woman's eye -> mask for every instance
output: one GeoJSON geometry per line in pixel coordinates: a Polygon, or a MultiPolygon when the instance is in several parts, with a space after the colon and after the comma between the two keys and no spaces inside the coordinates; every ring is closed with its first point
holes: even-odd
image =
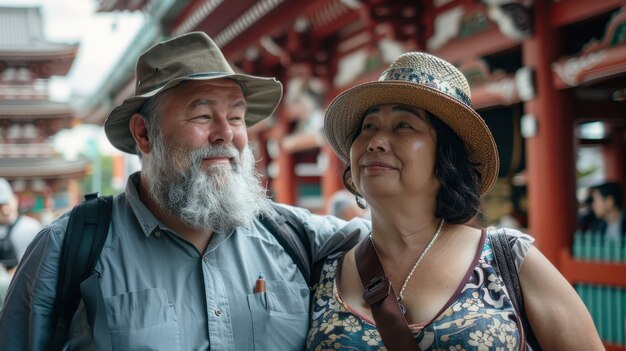
{"type": "Polygon", "coordinates": [[[396,128],[411,128],[413,127],[409,124],[405,122],[401,122],[396,125],[396,128]]]}
{"type": "Polygon", "coordinates": [[[375,128],[373,124],[369,123],[364,123],[362,127],[362,130],[374,129],[375,128]]]}

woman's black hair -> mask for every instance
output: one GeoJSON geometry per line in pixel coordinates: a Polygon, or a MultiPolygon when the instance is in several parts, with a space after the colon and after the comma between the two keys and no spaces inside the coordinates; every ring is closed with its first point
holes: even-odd
{"type": "MultiPolygon", "coordinates": [[[[449,223],[459,224],[468,222],[480,209],[480,194],[481,176],[477,169],[477,165],[470,162],[468,153],[464,143],[452,129],[433,114],[427,111],[427,116],[437,135],[435,175],[441,185],[437,195],[435,217],[443,218],[449,223]]],[[[357,193],[352,181],[350,164],[349,163],[343,173],[343,182],[345,187],[353,193],[357,193]]],[[[360,128],[359,127],[352,136],[352,143],[358,136],[360,128]]]]}
{"type": "Polygon", "coordinates": [[[435,216],[443,218],[449,223],[464,223],[470,220],[480,209],[480,194],[481,176],[477,169],[477,165],[470,162],[468,152],[464,143],[456,133],[446,124],[431,113],[427,113],[431,123],[437,134],[435,175],[440,183],[440,188],[437,195],[435,216]]]}

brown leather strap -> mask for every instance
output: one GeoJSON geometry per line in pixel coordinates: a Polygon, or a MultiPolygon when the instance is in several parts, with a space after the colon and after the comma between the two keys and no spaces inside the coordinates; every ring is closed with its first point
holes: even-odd
{"type": "Polygon", "coordinates": [[[374,320],[382,339],[383,343],[389,351],[395,351],[399,350],[410,351],[421,351],[418,344],[410,330],[407,322],[402,312],[392,285],[386,275],[370,238],[366,238],[357,245],[355,252],[355,258],[357,267],[361,281],[364,287],[363,299],[370,305],[374,320]]]}

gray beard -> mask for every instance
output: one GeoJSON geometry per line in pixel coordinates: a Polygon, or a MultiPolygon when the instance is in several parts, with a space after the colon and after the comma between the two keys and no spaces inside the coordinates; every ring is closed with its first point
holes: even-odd
{"type": "Polygon", "coordinates": [[[160,208],[172,214],[186,225],[196,230],[205,230],[210,229],[217,232],[229,233],[240,227],[249,227],[257,216],[270,212],[270,202],[254,168],[255,158],[248,145],[241,153],[232,145],[222,145],[190,151],[185,150],[179,145],[166,146],[160,134],[157,138],[153,138],[152,152],[144,155],[142,171],[145,177],[149,179],[148,190],[150,196],[160,208]],[[236,160],[229,165],[214,165],[205,171],[201,166],[203,158],[216,156],[232,158],[236,160]]]}

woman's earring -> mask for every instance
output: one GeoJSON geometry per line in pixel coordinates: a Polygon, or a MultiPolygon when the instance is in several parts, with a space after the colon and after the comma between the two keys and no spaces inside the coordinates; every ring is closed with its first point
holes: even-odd
{"type": "Polygon", "coordinates": [[[358,193],[355,194],[355,199],[357,204],[359,208],[364,209],[366,208],[366,202],[362,196],[358,193]]]}

